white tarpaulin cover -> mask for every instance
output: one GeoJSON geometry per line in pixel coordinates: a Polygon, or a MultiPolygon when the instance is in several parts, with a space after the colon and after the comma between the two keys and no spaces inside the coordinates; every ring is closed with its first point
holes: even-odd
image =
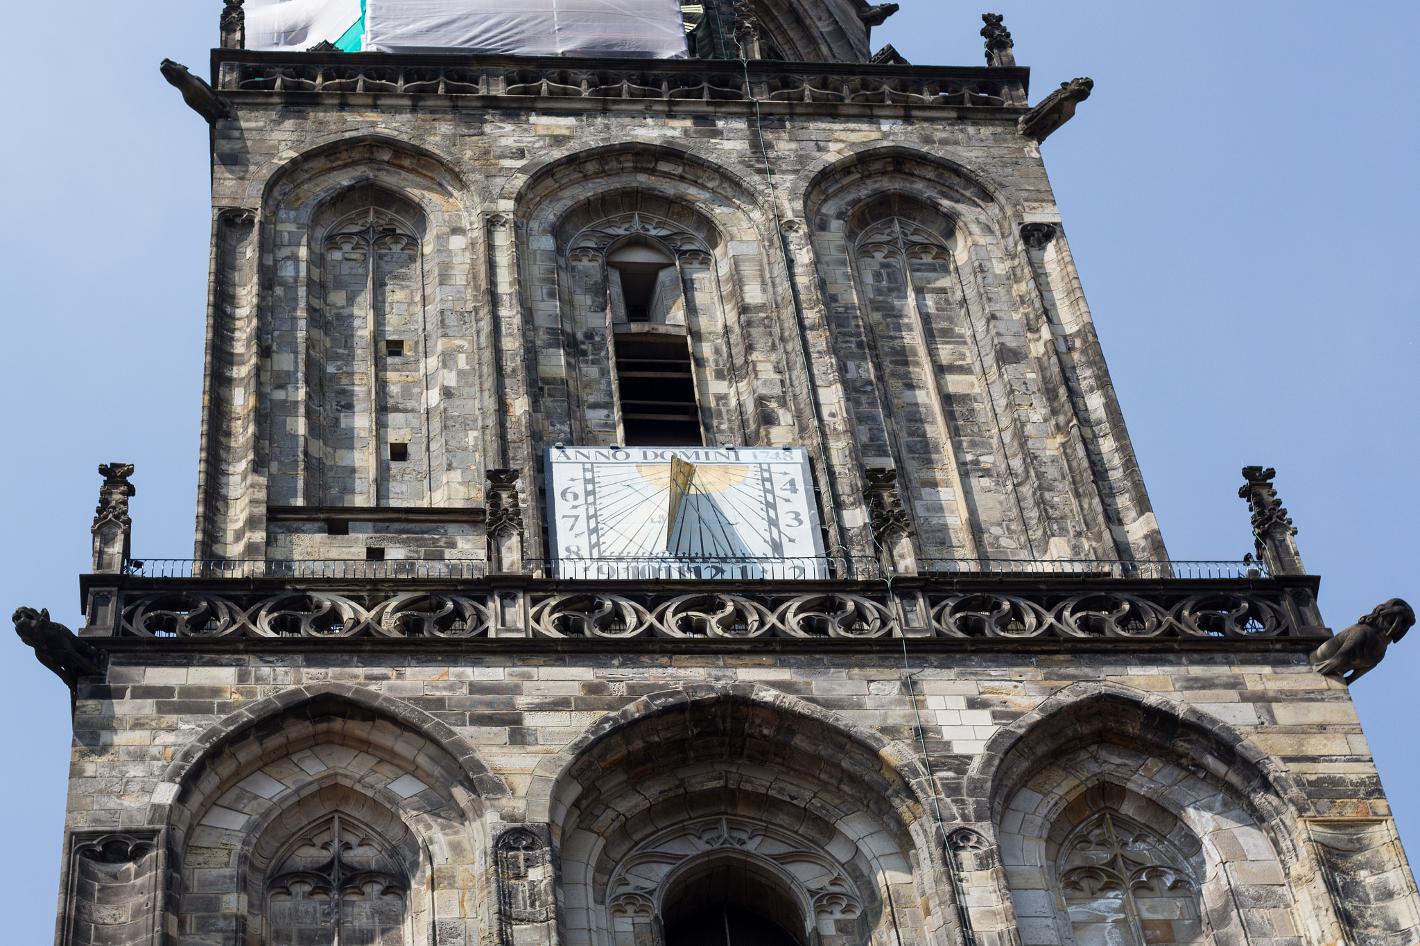
{"type": "Polygon", "coordinates": [[[389,52],[429,52],[452,49],[522,55],[682,58],[688,54],[679,0],[368,0],[365,49],[389,52]]]}
{"type": "MultiPolygon", "coordinates": [[[[362,28],[362,0],[245,0],[245,18],[246,48],[258,50],[304,50],[323,41],[331,42],[346,51],[360,51],[362,28]]],[[[402,0],[385,0],[399,6],[402,0]]]]}

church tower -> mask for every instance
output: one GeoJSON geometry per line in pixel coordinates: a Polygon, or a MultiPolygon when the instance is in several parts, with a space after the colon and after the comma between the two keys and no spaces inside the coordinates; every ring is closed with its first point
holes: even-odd
{"type": "Polygon", "coordinates": [[[1420,941],[1420,902],[1348,690],[1415,621],[1408,604],[1393,599],[1337,637],[1325,626],[1270,469],[1243,471],[1258,553],[1241,562],[1168,561],[1041,158],[1041,145],[1091,94],[1081,78],[1034,98],[1001,16],[985,15],[986,66],[914,66],[870,35],[898,6],[857,0],[530,0],[518,10],[460,1],[226,0],[208,81],[169,61],[162,72],[212,128],[212,250],[195,553],[189,560],[136,557],[129,540],[133,466],[105,464],[78,634],[24,608],[16,629],[73,692],[75,737],[57,944],[79,946],[1406,946],[1420,941]]]}

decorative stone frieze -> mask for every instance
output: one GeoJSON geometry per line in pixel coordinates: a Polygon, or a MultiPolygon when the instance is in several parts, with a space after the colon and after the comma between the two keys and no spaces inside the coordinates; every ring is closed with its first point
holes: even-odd
{"type": "Polygon", "coordinates": [[[715,640],[731,641],[772,638],[833,642],[901,637],[900,615],[923,609],[921,635],[959,641],[1066,640],[1095,641],[1308,639],[1326,633],[1314,624],[1312,592],[1304,586],[1261,588],[1242,583],[1177,581],[1147,589],[1123,580],[1070,589],[1058,578],[1048,590],[1023,579],[1009,591],[1002,580],[978,577],[973,583],[957,578],[949,590],[925,582],[884,591],[881,583],[861,582],[796,593],[770,589],[713,591],[703,589],[657,590],[654,580],[637,589],[567,588],[524,579],[521,587],[393,592],[385,594],[309,586],[309,590],[237,591],[177,587],[165,592],[157,581],[121,593],[122,618],[113,635],[163,639],[247,638],[337,640],[356,638],[431,640],[489,637],[496,626],[511,631],[499,614],[525,614],[525,633],[544,638],[715,640]]]}

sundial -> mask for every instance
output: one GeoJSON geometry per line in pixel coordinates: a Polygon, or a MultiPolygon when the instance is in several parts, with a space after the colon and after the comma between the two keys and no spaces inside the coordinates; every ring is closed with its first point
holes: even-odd
{"type": "Polygon", "coordinates": [[[677,578],[712,579],[798,578],[826,577],[822,536],[807,457],[802,449],[618,448],[555,447],[548,451],[550,530],[557,577],[600,579],[677,578]]]}

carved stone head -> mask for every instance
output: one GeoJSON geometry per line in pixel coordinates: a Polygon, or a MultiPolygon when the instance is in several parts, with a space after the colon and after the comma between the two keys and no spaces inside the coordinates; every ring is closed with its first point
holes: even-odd
{"type": "Polygon", "coordinates": [[[1416,616],[1412,607],[1401,598],[1387,600],[1358,622],[1380,629],[1392,643],[1399,642],[1416,622],[1416,616]]]}

